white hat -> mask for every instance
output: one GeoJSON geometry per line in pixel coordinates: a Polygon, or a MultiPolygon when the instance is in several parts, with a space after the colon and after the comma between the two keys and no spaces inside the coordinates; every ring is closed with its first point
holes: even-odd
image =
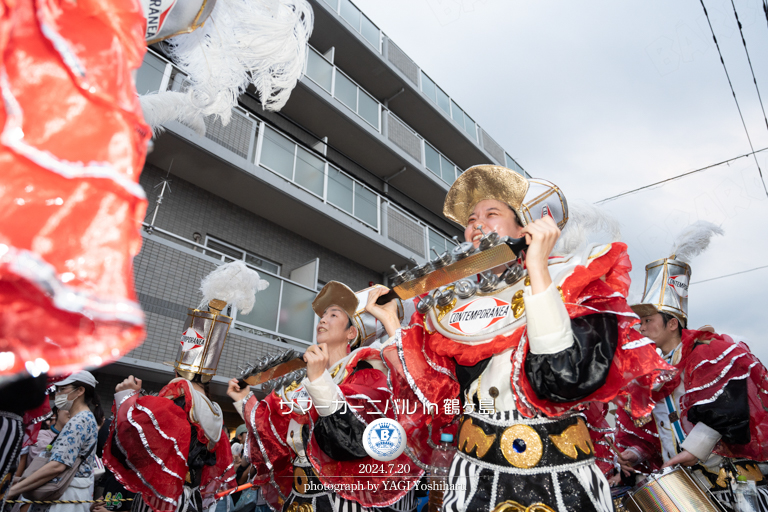
{"type": "Polygon", "coordinates": [[[658,313],[666,313],[675,316],[683,326],[687,326],[688,316],[688,292],[691,274],[690,260],[708,248],[711,237],[716,234],[723,235],[723,230],[714,224],[704,221],[698,221],[683,229],[682,233],[678,236],[672,248],[670,257],[657,260],[646,265],[646,275],[643,296],[639,304],[630,305],[632,309],[640,318],[658,313]]]}
{"type": "Polygon", "coordinates": [[[62,387],[66,385],[75,383],[76,382],[80,382],[88,385],[95,388],[95,387],[98,382],[95,378],[90,372],[86,371],[80,371],[70,375],[70,376],[54,384],[58,387],[62,387]]]}

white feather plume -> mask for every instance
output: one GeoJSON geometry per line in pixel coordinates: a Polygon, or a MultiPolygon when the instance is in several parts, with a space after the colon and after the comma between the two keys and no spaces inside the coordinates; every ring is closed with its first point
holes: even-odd
{"type": "Polygon", "coordinates": [[[569,218],[553,251],[553,255],[566,255],[585,249],[588,243],[610,243],[620,240],[621,236],[620,226],[617,220],[606,211],[584,201],[570,201],[569,206],[569,218]]]}
{"type": "Polygon", "coordinates": [[[186,108],[188,101],[187,95],[183,93],[170,91],[148,94],[140,96],[140,100],[141,106],[145,120],[151,127],[155,136],[164,131],[163,124],[170,121],[178,121],[190,127],[200,136],[204,136],[206,129],[203,119],[196,111],[186,108]]]}
{"type": "Polygon", "coordinates": [[[669,255],[674,255],[676,260],[690,263],[692,259],[708,248],[712,235],[724,235],[724,230],[718,226],[710,222],[700,220],[688,226],[677,236],[669,255]]]}
{"type": "Polygon", "coordinates": [[[258,273],[250,268],[242,261],[235,261],[218,266],[202,280],[200,290],[203,294],[202,307],[208,304],[211,300],[216,299],[225,301],[242,313],[246,314],[250,312],[254,306],[256,293],[267,288],[269,283],[259,277],[258,273]]]}
{"type": "Polygon", "coordinates": [[[177,114],[177,119],[201,118],[212,115],[219,116],[223,125],[227,125],[231,117],[231,110],[250,83],[254,85],[266,110],[279,110],[284,105],[304,70],[307,54],[307,43],[313,27],[313,12],[306,0],[217,0],[215,7],[204,25],[193,32],[176,36],[168,40],[168,50],[172,59],[187,76],[185,81],[188,85],[183,104],[173,106],[186,112],[177,114]]]}

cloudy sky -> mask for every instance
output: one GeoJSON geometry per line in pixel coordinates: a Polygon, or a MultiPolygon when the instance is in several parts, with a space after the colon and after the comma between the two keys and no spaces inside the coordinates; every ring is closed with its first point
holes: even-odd
{"type": "MultiPolygon", "coordinates": [[[[493,0],[356,0],[356,4],[533,176],[547,178],[561,186],[569,198],[594,202],[635,188],[748,153],[750,147],[699,0],[572,1],[493,0]]],[[[762,325],[768,315],[768,268],[696,284],[701,281],[768,265],[768,201],[753,158],[749,157],[602,204],[619,219],[635,267],[631,294],[642,293],[645,263],[667,256],[673,240],[682,226],[700,219],[721,225],[727,236],[714,239],[709,250],[694,261],[689,307],[691,327],[712,324],[721,332],[743,335],[762,360],[768,363],[768,332],[762,325]]],[[[730,0],[705,0],[755,149],[768,148],[768,129],[755,91],[730,0]]],[[[768,25],[759,0],[735,0],[757,79],[768,108],[768,25]]],[[[759,165],[768,178],[768,153],[758,154],[759,165]]]]}

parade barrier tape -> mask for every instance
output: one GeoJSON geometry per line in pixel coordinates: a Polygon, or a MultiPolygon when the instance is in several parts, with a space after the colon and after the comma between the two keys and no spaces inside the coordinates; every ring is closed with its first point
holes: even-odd
{"type": "Polygon", "coordinates": [[[135,498],[121,498],[123,499],[97,500],[51,500],[47,501],[41,500],[5,500],[5,503],[34,504],[80,504],[101,502],[105,503],[110,502],[121,501],[133,501],[135,498]]]}

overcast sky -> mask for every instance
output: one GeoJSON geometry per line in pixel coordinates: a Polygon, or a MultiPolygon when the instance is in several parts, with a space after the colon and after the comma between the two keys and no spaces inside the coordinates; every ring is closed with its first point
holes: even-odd
{"type": "MultiPolygon", "coordinates": [[[[750,148],[699,0],[571,1],[465,0],[355,0],[358,6],[533,176],[549,179],[562,187],[569,199],[583,199],[591,202],[750,152],[750,148]]],[[[711,324],[720,332],[744,335],[760,358],[768,364],[768,335],[762,323],[768,315],[768,268],[699,284],[695,282],[768,265],[768,201],[751,157],[603,204],[618,219],[634,265],[631,295],[642,293],[645,263],[667,256],[675,235],[685,225],[701,218],[722,226],[727,236],[714,239],[708,251],[694,260],[689,303],[690,327],[711,324]]],[[[755,149],[768,148],[768,132],[751,77],[730,0],[705,0],[755,149]]],[[[760,91],[768,104],[768,25],[759,0],[736,0],[760,91]]],[[[757,157],[764,174],[768,175],[768,150],[757,157]]]]}

